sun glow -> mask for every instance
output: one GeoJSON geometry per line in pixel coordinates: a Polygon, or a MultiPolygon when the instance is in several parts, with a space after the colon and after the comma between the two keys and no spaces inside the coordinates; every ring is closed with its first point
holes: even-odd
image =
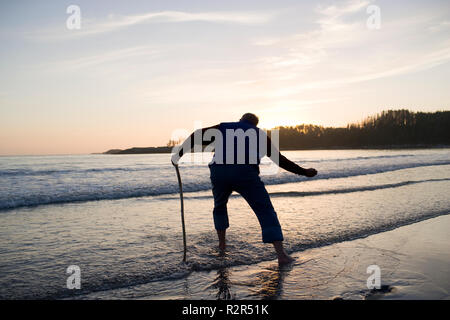
{"type": "Polygon", "coordinates": [[[268,129],[272,129],[279,126],[294,126],[302,124],[296,119],[289,119],[269,118],[261,119],[261,116],[260,118],[260,122],[258,126],[261,128],[268,129]]]}

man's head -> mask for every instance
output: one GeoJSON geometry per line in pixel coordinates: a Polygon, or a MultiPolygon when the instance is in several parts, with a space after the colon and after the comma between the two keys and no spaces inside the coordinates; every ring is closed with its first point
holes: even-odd
{"type": "Polygon", "coordinates": [[[247,121],[251,123],[256,126],[258,125],[259,120],[257,116],[251,113],[246,113],[241,117],[240,121],[247,121]]]}

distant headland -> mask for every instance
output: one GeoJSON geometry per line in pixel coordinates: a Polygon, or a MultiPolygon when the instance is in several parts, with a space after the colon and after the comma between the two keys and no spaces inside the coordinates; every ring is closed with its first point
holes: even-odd
{"type": "Polygon", "coordinates": [[[164,153],[171,153],[171,151],[173,147],[163,146],[161,147],[135,147],[127,149],[112,149],[105,152],[102,154],[143,154],[164,153]]]}

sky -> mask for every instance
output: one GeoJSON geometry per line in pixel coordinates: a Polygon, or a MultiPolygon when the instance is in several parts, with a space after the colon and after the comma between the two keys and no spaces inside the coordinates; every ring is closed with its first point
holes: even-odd
{"type": "Polygon", "coordinates": [[[135,0],[119,1],[10,1],[0,0],[0,155],[71,154],[95,153],[117,148],[160,146],[197,128],[229,121],[237,121],[244,112],[258,114],[262,128],[307,123],[328,126],[344,126],[384,110],[405,108],[415,111],[450,110],[450,4],[448,0],[437,1],[323,0],[233,1],[139,1],[135,0]],[[70,9],[74,4],[80,11],[70,9]]]}

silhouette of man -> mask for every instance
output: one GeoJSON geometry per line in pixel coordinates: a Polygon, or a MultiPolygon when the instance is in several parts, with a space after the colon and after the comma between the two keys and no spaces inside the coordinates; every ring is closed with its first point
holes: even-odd
{"type": "Polygon", "coordinates": [[[285,251],[283,245],[283,236],[280,224],[265,187],[259,176],[259,166],[261,158],[266,155],[282,168],[292,173],[309,177],[313,177],[318,173],[314,168],[304,169],[283,156],[275,146],[265,132],[257,127],[259,120],[257,116],[251,113],[245,113],[238,122],[225,122],[214,126],[196,130],[191,136],[186,139],[181,146],[172,156],[172,163],[175,167],[184,153],[189,152],[196,146],[205,146],[214,141],[215,150],[213,159],[209,165],[214,201],[213,218],[219,241],[219,249],[224,252],[226,245],[226,230],[229,226],[227,208],[228,199],[233,191],[238,192],[247,202],[255,213],[261,226],[263,243],[273,243],[280,266],[294,261],[285,251]]]}

